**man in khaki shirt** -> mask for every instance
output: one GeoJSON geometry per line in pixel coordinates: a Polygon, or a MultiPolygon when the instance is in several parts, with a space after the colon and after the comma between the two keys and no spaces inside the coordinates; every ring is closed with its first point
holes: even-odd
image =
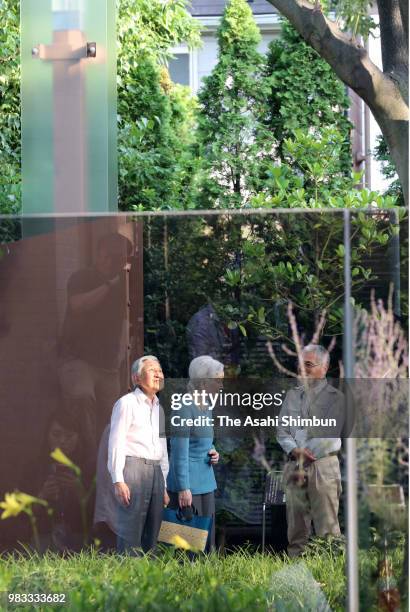
{"type": "Polygon", "coordinates": [[[288,532],[288,554],[293,557],[301,554],[310,537],[312,519],[316,535],[322,537],[330,535],[341,536],[338,518],[339,500],[341,492],[341,479],[338,455],[341,445],[340,433],[344,418],[344,395],[327,382],[326,375],[329,365],[329,353],[323,346],[310,344],[303,349],[304,376],[301,385],[288,391],[280,413],[277,439],[289,458],[284,470],[288,532]],[[298,418],[305,419],[305,423],[309,423],[313,417],[320,420],[320,426],[298,425],[298,418]]]}

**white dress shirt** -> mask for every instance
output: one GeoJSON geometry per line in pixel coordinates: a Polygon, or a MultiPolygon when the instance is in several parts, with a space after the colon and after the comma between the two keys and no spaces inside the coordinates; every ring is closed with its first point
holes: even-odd
{"type": "Polygon", "coordinates": [[[156,395],[152,402],[138,387],[134,391],[120,398],[114,405],[112,414],[108,450],[108,467],[113,483],[124,482],[124,469],[126,457],[129,456],[154,460],[159,460],[165,481],[169,470],[166,437],[160,437],[160,416],[164,424],[164,417],[162,408],[156,395]]]}

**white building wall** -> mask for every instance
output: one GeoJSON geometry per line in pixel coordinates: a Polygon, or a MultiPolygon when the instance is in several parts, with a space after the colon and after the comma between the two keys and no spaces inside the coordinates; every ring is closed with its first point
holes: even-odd
{"type": "Polygon", "coordinates": [[[198,58],[197,62],[198,72],[198,85],[200,86],[202,79],[211,73],[217,62],[218,45],[214,34],[209,35],[205,35],[202,37],[203,43],[203,47],[197,50],[197,54],[198,58]]]}
{"type": "MultiPolygon", "coordinates": [[[[217,62],[218,49],[217,32],[220,17],[203,17],[199,19],[203,27],[202,39],[203,43],[201,48],[189,51],[187,47],[182,46],[174,49],[174,53],[190,53],[189,71],[190,69],[189,80],[193,93],[197,93],[201,85],[202,80],[211,73],[217,62]]],[[[262,40],[259,46],[259,51],[264,54],[268,51],[269,43],[280,35],[280,22],[278,16],[274,14],[268,15],[254,15],[255,19],[261,31],[262,40]]],[[[371,155],[371,181],[369,187],[374,190],[384,191],[388,185],[388,181],[382,176],[380,164],[371,155]]],[[[381,68],[381,51],[379,38],[369,38],[369,56],[381,68]]],[[[381,133],[379,127],[370,113],[370,150],[373,154],[376,143],[377,136],[381,133]]],[[[365,152],[363,141],[363,154],[365,152]]],[[[377,21],[377,15],[373,16],[377,21]]]]}

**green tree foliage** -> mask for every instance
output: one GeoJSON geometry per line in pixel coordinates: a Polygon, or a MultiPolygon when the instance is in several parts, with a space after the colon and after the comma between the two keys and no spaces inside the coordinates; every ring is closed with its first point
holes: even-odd
{"type": "Polygon", "coordinates": [[[187,90],[171,83],[165,65],[171,47],[184,41],[190,46],[198,46],[200,39],[199,26],[186,10],[187,0],[175,0],[165,3],[160,0],[121,0],[119,4],[118,25],[119,51],[118,55],[119,181],[119,207],[123,210],[154,210],[166,208],[182,208],[187,206],[187,198],[190,193],[190,163],[189,146],[192,139],[195,103],[188,94],[187,90]]]}
{"type": "Polygon", "coordinates": [[[338,20],[341,20],[344,25],[344,30],[347,31],[352,32],[353,36],[361,35],[366,40],[370,34],[371,36],[376,28],[374,20],[369,13],[369,9],[374,8],[375,0],[331,0],[328,7],[336,13],[338,20]]]}
{"type": "Polygon", "coordinates": [[[0,214],[17,213],[20,207],[20,157],[21,153],[20,138],[20,46],[19,30],[20,24],[19,2],[15,0],[0,0],[0,135],[0,214]]]}
{"type": "MultiPolygon", "coordinates": [[[[200,223],[178,222],[166,238],[160,233],[149,253],[157,262],[146,270],[152,281],[149,296],[156,308],[151,310],[147,345],[171,367],[186,365],[185,326],[190,317],[209,297],[227,326],[240,330],[250,344],[262,336],[283,342],[288,333],[284,306],[289,299],[294,302],[303,329],[312,330],[323,308],[328,311],[327,334],[341,334],[344,290],[343,265],[343,219],[340,208],[389,208],[395,204],[395,198],[356,188],[360,175],[351,173],[350,142],[350,124],[345,114],[347,103],[344,87],[318,55],[304,44],[289,26],[284,26],[285,40],[271,45],[269,71],[263,71],[263,62],[256,50],[258,38],[253,19],[245,2],[229,2],[219,33],[220,50],[217,65],[200,93],[199,134],[204,159],[199,178],[198,202],[201,207],[305,208],[306,215],[259,216],[229,220],[225,216],[200,223]],[[335,213],[307,214],[312,209],[333,208],[335,213]],[[163,307],[167,294],[170,305],[170,317],[166,319],[163,307]],[[168,270],[161,264],[166,250],[169,258],[168,270]],[[240,174],[239,188],[235,190],[235,171],[240,174]],[[266,99],[271,104],[270,115],[263,106],[266,99]],[[235,76],[240,81],[235,91],[235,76]]],[[[366,302],[370,287],[379,273],[371,257],[386,251],[392,234],[386,213],[367,215],[353,213],[352,260],[353,290],[358,303],[366,302]]]]}
{"type": "Polygon", "coordinates": [[[266,122],[276,142],[275,154],[280,160],[285,160],[284,141],[292,137],[295,130],[308,130],[320,135],[323,130],[333,128],[338,140],[336,148],[338,157],[337,163],[333,163],[329,176],[350,175],[352,165],[350,135],[352,126],[347,117],[349,102],[344,86],[329,66],[314,49],[305,43],[302,38],[285,19],[282,25],[281,36],[270,44],[266,65],[266,74],[269,85],[268,110],[266,117],[261,117],[261,122],[266,122]]]}
{"type": "Polygon", "coordinates": [[[409,140],[408,135],[408,35],[409,7],[408,0],[325,0],[317,0],[310,2],[301,2],[297,0],[267,0],[286,17],[303,37],[329,64],[342,81],[361,97],[373,114],[387,143],[401,183],[406,204],[408,203],[409,140]],[[377,8],[379,25],[379,35],[382,59],[382,70],[373,63],[364,45],[360,40],[359,35],[366,39],[376,28],[376,22],[369,13],[369,7],[377,8]],[[330,7],[336,13],[329,18],[326,16],[330,7]]]}
{"type": "Polygon", "coordinates": [[[185,41],[189,46],[194,47],[200,45],[200,29],[198,24],[189,14],[186,9],[188,4],[187,0],[169,0],[165,2],[161,0],[117,0],[118,10],[117,33],[119,44],[118,56],[119,60],[118,68],[120,73],[133,63],[133,57],[136,50],[147,53],[157,59],[169,56],[169,48],[185,41]]]}
{"type": "MultiPolygon", "coordinates": [[[[325,334],[336,335],[341,334],[343,322],[344,275],[343,216],[336,209],[333,213],[284,215],[255,223],[243,246],[243,263],[240,274],[234,281],[240,289],[241,297],[240,304],[236,304],[231,316],[234,322],[271,338],[283,341],[288,329],[277,328],[277,308],[291,300],[297,309],[300,325],[311,333],[323,309],[329,313],[325,334]],[[274,235],[273,243],[268,239],[274,235]]],[[[370,216],[360,212],[352,214],[352,278],[353,294],[358,303],[367,302],[369,287],[382,270],[375,268],[372,257],[386,251],[391,235],[388,214],[370,216]]]]}
{"type": "Polygon", "coordinates": [[[119,131],[119,202],[121,210],[154,210],[166,208],[183,208],[190,191],[187,169],[189,163],[188,146],[190,142],[192,131],[194,102],[185,89],[170,82],[166,68],[160,68],[152,57],[145,53],[140,53],[136,65],[119,79],[120,85],[118,93],[119,131]]]}
{"type": "Polygon", "coordinates": [[[386,142],[382,135],[377,138],[377,144],[374,151],[374,156],[377,161],[382,163],[382,167],[381,172],[386,179],[391,180],[391,182],[385,194],[397,198],[397,205],[404,206],[404,197],[402,187],[398,178],[396,170],[392,159],[386,142]]]}
{"type": "Polygon", "coordinates": [[[219,50],[218,63],[211,75],[207,78],[199,95],[200,108],[198,137],[201,145],[200,155],[203,159],[202,175],[199,179],[199,206],[205,208],[221,207],[262,206],[267,205],[267,193],[270,206],[304,205],[327,206],[330,199],[354,188],[351,172],[350,122],[347,117],[349,102],[343,85],[328,65],[313,49],[308,46],[288,23],[284,21],[281,38],[271,44],[266,60],[256,51],[260,36],[249,7],[243,0],[235,0],[228,4],[218,34],[219,50]],[[309,156],[295,155],[295,147],[304,151],[309,150],[309,156]]]}
{"type": "MultiPolygon", "coordinates": [[[[342,329],[344,287],[343,268],[343,218],[339,211],[344,208],[352,208],[352,287],[357,303],[368,300],[370,288],[379,275],[380,253],[386,249],[396,229],[389,224],[389,215],[385,212],[376,213],[377,209],[386,209],[396,206],[396,197],[382,195],[377,192],[356,188],[358,175],[345,176],[340,173],[340,160],[343,138],[334,128],[306,131],[296,130],[292,138],[285,139],[283,144],[284,164],[273,163],[269,169],[265,191],[252,198],[251,205],[257,208],[288,208],[307,209],[335,209],[322,215],[283,215],[280,221],[267,222],[248,236],[243,271],[238,283],[245,295],[253,295],[252,300],[246,300],[233,314],[237,321],[276,339],[280,333],[275,323],[277,304],[292,301],[296,306],[301,324],[309,328],[310,322],[317,321],[321,310],[328,311],[326,333],[338,335],[342,329]],[[267,243],[268,235],[275,235],[274,244],[262,250],[261,241],[267,243]],[[263,307],[263,325],[255,314],[263,307]],[[359,209],[374,209],[374,215],[363,214],[359,209]],[[338,171],[339,179],[334,179],[338,171]]],[[[386,269],[381,274],[389,274],[386,269]]]]}
{"type": "MultiPolygon", "coordinates": [[[[158,162],[165,164],[165,174],[170,165],[169,150],[175,143],[178,132],[187,135],[190,131],[191,104],[185,94],[175,89],[167,94],[159,88],[160,76],[158,65],[164,60],[172,46],[185,40],[191,47],[199,44],[199,26],[186,10],[187,0],[118,0],[117,28],[118,46],[119,150],[121,208],[127,209],[135,205],[155,208],[163,194],[161,175],[152,176],[158,162]],[[135,191],[141,192],[141,181],[137,182],[134,189],[129,183],[131,178],[125,176],[125,172],[132,169],[134,180],[137,168],[132,166],[140,161],[142,165],[147,191],[139,196],[135,191]],[[140,124],[136,123],[137,111],[141,111],[140,124]],[[152,111],[150,113],[150,95],[154,96],[152,111]]],[[[0,189],[0,212],[5,213],[16,213],[20,211],[21,202],[20,193],[21,188],[20,105],[20,0],[0,0],[0,162],[1,166],[0,189]]]]}
{"type": "Polygon", "coordinates": [[[396,202],[393,196],[384,197],[377,192],[356,188],[360,173],[345,175],[340,172],[340,159],[345,142],[341,133],[331,127],[320,129],[296,129],[292,136],[283,140],[283,161],[273,162],[267,166],[263,191],[250,199],[250,206],[257,208],[344,208],[342,207],[355,208],[374,206],[381,208],[394,206],[396,202]]]}
{"type": "Polygon", "coordinates": [[[240,207],[246,204],[251,194],[256,192],[259,184],[259,161],[263,127],[258,118],[267,112],[266,103],[268,90],[262,79],[264,60],[257,50],[260,34],[249,6],[245,0],[231,0],[225,10],[218,33],[219,54],[217,64],[210,76],[206,78],[199,94],[199,125],[198,136],[200,144],[200,155],[204,160],[199,186],[198,204],[201,208],[211,208],[240,207]]]}

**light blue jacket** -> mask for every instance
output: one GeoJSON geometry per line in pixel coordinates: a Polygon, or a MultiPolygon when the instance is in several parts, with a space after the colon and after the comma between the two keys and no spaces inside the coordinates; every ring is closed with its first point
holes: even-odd
{"type": "MultiPolygon", "coordinates": [[[[217,487],[213,468],[210,464],[208,452],[213,448],[213,427],[195,426],[180,428],[181,435],[170,439],[170,462],[167,483],[168,490],[175,492],[190,489],[193,495],[213,492],[217,487]]],[[[181,418],[194,418],[200,416],[211,416],[211,412],[200,410],[194,403],[180,411],[181,418]]]]}

